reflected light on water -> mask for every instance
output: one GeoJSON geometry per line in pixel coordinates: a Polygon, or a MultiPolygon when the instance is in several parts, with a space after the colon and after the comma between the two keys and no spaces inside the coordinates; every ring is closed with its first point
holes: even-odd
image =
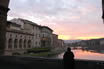
{"type": "MultiPolygon", "coordinates": [[[[75,56],[75,59],[80,59],[93,60],[104,60],[104,54],[93,52],[89,51],[85,51],[81,50],[77,49],[79,50],[72,50],[75,56]]],[[[65,53],[63,53],[59,55],[58,58],[63,58],[63,54],[65,53]]]]}

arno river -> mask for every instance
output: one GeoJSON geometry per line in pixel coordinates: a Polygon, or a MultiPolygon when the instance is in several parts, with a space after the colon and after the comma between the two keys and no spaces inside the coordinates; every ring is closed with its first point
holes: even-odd
{"type": "MultiPolygon", "coordinates": [[[[104,60],[104,53],[100,53],[92,51],[88,51],[79,49],[74,49],[76,50],[72,50],[75,56],[75,59],[79,59],[92,60],[104,60]]],[[[58,58],[63,58],[63,54],[65,54],[63,53],[59,55],[58,54],[58,58]]]]}

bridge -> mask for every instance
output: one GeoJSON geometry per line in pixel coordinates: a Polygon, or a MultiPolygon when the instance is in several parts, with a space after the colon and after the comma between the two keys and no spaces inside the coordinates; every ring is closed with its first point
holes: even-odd
{"type": "MultiPolygon", "coordinates": [[[[35,57],[31,57],[21,56],[0,56],[0,69],[64,69],[63,66],[63,60],[62,59],[50,58],[35,57]]],[[[99,61],[85,60],[75,60],[75,69],[104,69],[104,61],[99,61]]]]}

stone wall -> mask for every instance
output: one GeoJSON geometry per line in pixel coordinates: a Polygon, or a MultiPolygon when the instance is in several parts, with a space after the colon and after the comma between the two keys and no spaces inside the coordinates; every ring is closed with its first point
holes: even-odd
{"type": "Polygon", "coordinates": [[[6,43],[5,47],[6,45],[5,49],[5,53],[3,54],[8,55],[12,55],[14,53],[18,53],[23,54],[27,51],[25,50],[32,48],[33,44],[33,34],[27,33],[22,31],[10,30],[8,29],[6,33],[6,40],[5,45],[6,43]]]}
{"type": "Polygon", "coordinates": [[[4,53],[5,43],[5,37],[6,29],[7,15],[8,9],[9,11],[8,6],[9,0],[0,0],[0,55],[4,53]]]}
{"type": "MultiPolygon", "coordinates": [[[[26,57],[20,56],[22,57],[12,56],[0,56],[0,68],[3,69],[63,69],[63,63],[62,59],[47,58],[43,58],[33,57],[26,57]]],[[[75,63],[75,69],[104,69],[104,61],[98,61],[84,60],[76,60],[75,63]]]]}

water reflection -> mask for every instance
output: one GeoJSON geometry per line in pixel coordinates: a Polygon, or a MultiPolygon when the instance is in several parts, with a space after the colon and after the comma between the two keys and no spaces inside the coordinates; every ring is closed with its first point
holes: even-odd
{"type": "MultiPolygon", "coordinates": [[[[74,49],[76,50],[72,50],[75,56],[75,59],[80,59],[93,60],[104,60],[104,54],[95,52],[96,51],[88,50],[90,51],[79,49],[74,49]]],[[[58,54],[58,58],[63,58],[63,54],[65,53],[63,53],[59,55],[58,54]]]]}

